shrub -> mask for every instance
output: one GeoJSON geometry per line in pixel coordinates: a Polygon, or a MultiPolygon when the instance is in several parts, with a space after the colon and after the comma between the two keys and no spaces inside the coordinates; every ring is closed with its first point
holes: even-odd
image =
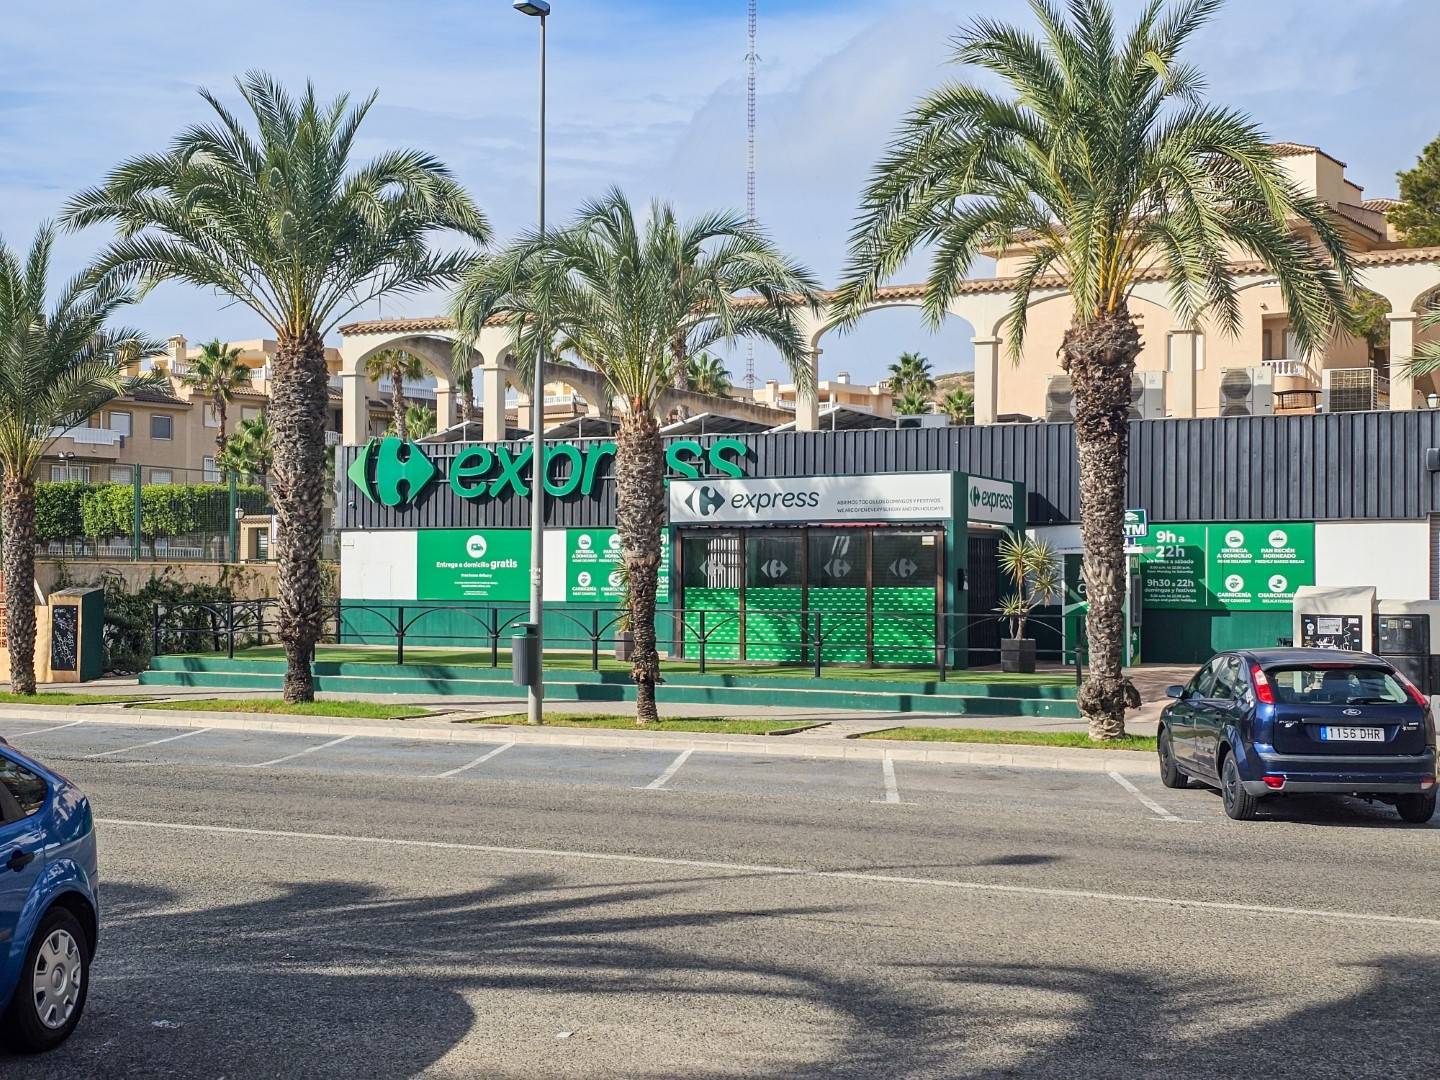
{"type": "MultiPolygon", "coordinates": [[[[198,532],[225,531],[229,526],[228,484],[217,484],[143,485],[141,489],[141,525],[144,539],[180,536],[198,532]]],[[[80,495],[84,535],[91,537],[128,536],[133,530],[134,493],[132,485],[108,484],[89,487],[80,495]]],[[[258,512],[267,505],[268,497],[261,487],[242,484],[238,489],[238,503],[247,513],[258,512]]]]}
{"type": "Polygon", "coordinates": [[[42,483],[36,486],[35,511],[36,542],[44,543],[77,539],[85,535],[83,515],[81,509],[83,493],[91,488],[89,484],[77,481],[42,483]]]}

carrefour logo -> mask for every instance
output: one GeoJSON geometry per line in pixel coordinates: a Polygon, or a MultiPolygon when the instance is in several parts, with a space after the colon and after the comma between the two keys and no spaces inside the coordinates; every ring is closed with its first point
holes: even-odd
{"type": "Polygon", "coordinates": [[[395,437],[387,437],[380,440],[371,440],[364,445],[346,473],[356,487],[368,500],[393,508],[407,502],[414,503],[438,474],[437,468],[417,443],[395,437]]]}
{"type": "Polygon", "coordinates": [[[981,507],[998,510],[1014,510],[1014,500],[1012,491],[982,491],[978,485],[972,484],[970,490],[970,500],[971,506],[977,508],[981,507]]]}
{"type": "Polygon", "coordinates": [[[702,485],[689,493],[684,500],[685,504],[691,512],[704,517],[710,517],[725,505],[725,499],[714,487],[707,485],[702,485]]]}

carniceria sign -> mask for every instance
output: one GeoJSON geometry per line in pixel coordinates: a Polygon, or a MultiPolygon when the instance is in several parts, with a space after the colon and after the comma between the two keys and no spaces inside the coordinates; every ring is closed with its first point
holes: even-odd
{"type": "MultiPolygon", "coordinates": [[[[415,504],[435,482],[445,481],[456,496],[468,500],[529,497],[533,446],[515,450],[505,445],[464,447],[449,458],[445,474],[420,444],[391,437],[371,440],[362,447],[346,473],[352,485],[365,499],[391,508],[415,504]]],[[[600,480],[607,477],[617,449],[613,440],[587,444],[557,443],[545,445],[545,492],[553,497],[593,496],[600,480]]],[[[748,447],[738,439],[721,438],[706,446],[695,440],[675,440],[665,448],[668,474],[678,479],[697,480],[706,475],[740,479],[748,447]]]]}

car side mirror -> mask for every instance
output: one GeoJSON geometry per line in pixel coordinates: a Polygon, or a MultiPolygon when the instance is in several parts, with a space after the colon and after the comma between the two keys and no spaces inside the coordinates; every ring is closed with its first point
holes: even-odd
{"type": "Polygon", "coordinates": [[[1172,685],[1167,687],[1166,692],[1167,697],[1173,699],[1180,699],[1184,697],[1185,687],[1178,685],[1172,685]]]}

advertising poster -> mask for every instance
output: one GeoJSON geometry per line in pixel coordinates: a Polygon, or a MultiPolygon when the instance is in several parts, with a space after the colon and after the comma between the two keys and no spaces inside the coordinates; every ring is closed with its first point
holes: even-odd
{"type": "MultiPolygon", "coordinates": [[[[620,573],[621,553],[618,533],[613,529],[566,529],[566,562],[565,567],[566,597],[569,602],[594,603],[611,603],[619,601],[623,595],[623,580],[620,573]]],[[[657,603],[668,604],[670,560],[668,530],[662,534],[661,557],[657,603]]]]}
{"type": "Polygon", "coordinates": [[[1314,523],[1189,523],[1150,526],[1140,558],[1146,607],[1162,609],[1290,610],[1297,588],[1315,583],[1314,523]]]}
{"type": "Polygon", "coordinates": [[[529,597],[530,539],[528,531],[512,529],[450,530],[422,530],[418,533],[417,556],[417,597],[423,600],[455,600],[501,602],[525,602],[529,597]]]}

